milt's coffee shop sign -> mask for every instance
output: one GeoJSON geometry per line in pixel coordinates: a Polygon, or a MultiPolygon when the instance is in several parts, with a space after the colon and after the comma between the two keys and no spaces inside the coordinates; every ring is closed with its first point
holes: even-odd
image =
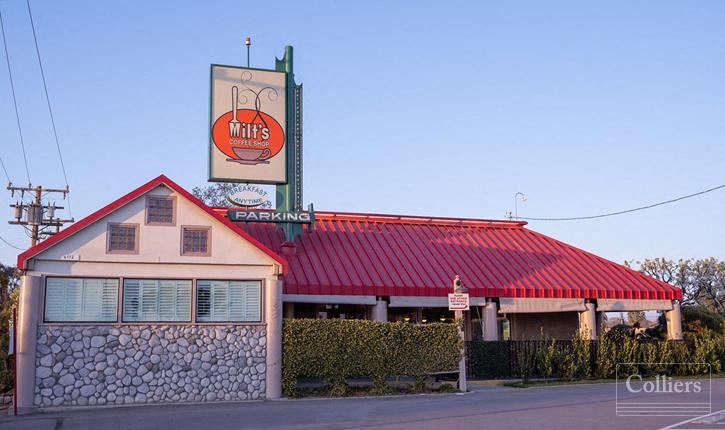
{"type": "Polygon", "coordinates": [[[287,80],[284,72],[227,66],[211,65],[210,143],[209,181],[279,184],[287,183],[286,154],[286,116],[287,80]]]}

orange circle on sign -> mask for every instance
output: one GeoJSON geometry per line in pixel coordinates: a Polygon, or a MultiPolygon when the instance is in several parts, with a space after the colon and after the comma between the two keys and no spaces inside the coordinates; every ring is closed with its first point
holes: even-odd
{"type": "Polygon", "coordinates": [[[270,159],[280,152],[284,145],[285,138],[282,126],[272,117],[266,113],[248,109],[241,109],[236,112],[239,125],[239,132],[234,137],[230,131],[230,125],[234,113],[230,111],[220,116],[215,122],[212,128],[212,138],[216,147],[231,159],[240,159],[233,149],[250,149],[269,150],[264,152],[264,159],[270,159]],[[264,136],[262,130],[265,126],[268,130],[268,136],[264,136]],[[256,126],[256,134],[254,131],[256,126]]]}

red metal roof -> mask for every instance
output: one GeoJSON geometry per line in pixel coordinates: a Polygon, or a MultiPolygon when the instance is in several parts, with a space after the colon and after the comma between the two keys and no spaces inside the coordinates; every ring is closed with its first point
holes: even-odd
{"type": "Polygon", "coordinates": [[[100,209],[18,256],[18,268],[23,269],[29,259],[159,185],[164,185],[180,194],[280,263],[285,274],[284,293],[297,294],[406,296],[444,296],[450,291],[452,278],[459,274],[472,295],[482,297],[616,298],[633,299],[682,299],[682,290],[605,259],[526,228],[524,222],[328,212],[316,212],[314,228],[295,238],[296,253],[279,256],[284,240],[282,230],[269,223],[233,223],[225,217],[227,208],[210,208],[167,177],[161,175],[100,209]]]}
{"type": "Polygon", "coordinates": [[[282,265],[284,271],[286,272],[287,266],[286,260],[240,228],[223,215],[212,209],[182,187],[164,175],[160,175],[125,195],[117,199],[93,213],[74,223],[60,232],[32,247],[18,255],[17,264],[18,269],[22,270],[29,259],[59,242],[81,230],[98,220],[148,192],[158,186],[163,185],[176,192],[222,223],[230,229],[260,249],[282,265]]]}
{"type": "MultiPolygon", "coordinates": [[[[296,253],[285,257],[289,263],[289,272],[285,275],[284,292],[290,294],[409,296],[443,296],[450,292],[453,277],[458,273],[473,296],[490,297],[666,299],[682,299],[680,289],[595,255],[526,228],[523,222],[321,212],[316,212],[314,228],[295,239],[296,253]]],[[[246,231],[274,250],[280,250],[284,239],[282,231],[271,223],[238,223],[246,231]]],[[[219,213],[227,209],[215,208],[219,213]]]]}

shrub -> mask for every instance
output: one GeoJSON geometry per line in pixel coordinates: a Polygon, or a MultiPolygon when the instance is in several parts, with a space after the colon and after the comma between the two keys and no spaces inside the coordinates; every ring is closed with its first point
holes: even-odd
{"type": "Polygon", "coordinates": [[[558,352],[557,344],[555,339],[549,339],[544,336],[544,341],[542,341],[538,349],[537,360],[538,370],[547,382],[554,374],[555,370],[555,362],[558,352]]]}
{"type": "Polygon", "coordinates": [[[587,378],[591,375],[591,344],[589,339],[582,336],[577,330],[572,339],[573,370],[574,376],[582,379],[587,378]]]}
{"type": "Polygon", "coordinates": [[[521,377],[524,383],[527,383],[535,370],[537,366],[537,341],[527,341],[520,344],[516,351],[517,372],[521,377]]]}
{"type": "Polygon", "coordinates": [[[716,335],[709,330],[704,330],[700,332],[692,334],[690,337],[693,345],[690,359],[692,363],[690,370],[693,373],[698,374],[709,373],[707,372],[718,373],[721,369],[721,363],[719,359],[719,352],[723,341],[721,336],[716,335]],[[704,364],[700,365],[697,363],[709,363],[709,367],[704,364]]]}
{"type": "Polygon", "coordinates": [[[330,384],[330,394],[343,395],[347,393],[346,379],[352,377],[371,377],[374,382],[373,392],[383,393],[389,390],[386,383],[388,377],[400,375],[413,376],[420,380],[429,372],[457,369],[462,345],[456,326],[451,324],[414,325],[403,323],[387,323],[357,320],[327,320],[294,319],[283,322],[283,355],[282,382],[284,394],[291,397],[299,394],[296,387],[298,378],[321,378],[330,384]]]}
{"type": "Polygon", "coordinates": [[[630,337],[625,337],[619,346],[619,349],[617,355],[617,362],[618,364],[617,373],[622,374],[629,374],[638,372],[638,366],[634,363],[638,363],[640,359],[639,341],[634,340],[630,337]]]}
{"type": "Polygon", "coordinates": [[[614,377],[617,355],[617,348],[608,331],[603,331],[600,335],[597,341],[597,354],[595,374],[597,378],[605,379],[614,377]]]}

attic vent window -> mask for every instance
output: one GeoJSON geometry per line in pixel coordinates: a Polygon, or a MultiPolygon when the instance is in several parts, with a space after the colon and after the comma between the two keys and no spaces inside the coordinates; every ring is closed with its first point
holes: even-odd
{"type": "Polygon", "coordinates": [[[147,196],[146,201],[146,224],[159,225],[175,225],[175,198],[171,196],[147,196]]]}
{"type": "Polygon", "coordinates": [[[182,255],[201,256],[210,256],[211,227],[182,226],[182,255]]]}
{"type": "Polygon", "coordinates": [[[107,245],[108,253],[118,253],[133,254],[138,253],[138,242],[139,236],[138,234],[139,228],[138,224],[109,224],[108,227],[107,238],[108,236],[107,245]]]}

